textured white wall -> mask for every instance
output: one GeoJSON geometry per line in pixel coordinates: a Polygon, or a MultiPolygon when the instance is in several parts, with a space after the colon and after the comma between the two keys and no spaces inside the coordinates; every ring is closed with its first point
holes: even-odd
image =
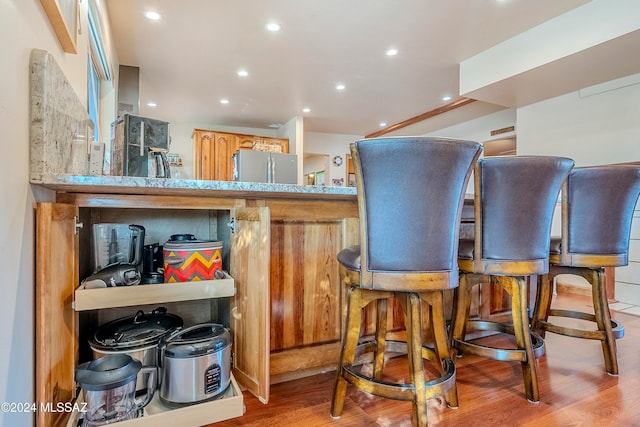
{"type": "Polygon", "coordinates": [[[625,267],[620,267],[616,268],[616,299],[619,301],[629,303],[636,305],[640,305],[640,203],[637,203],[632,225],[629,255],[629,265],[625,267]]]}
{"type": "MultiPolygon", "coordinates": [[[[78,38],[78,54],[74,55],[63,52],[39,1],[8,0],[0,2],[0,74],[0,128],[2,132],[0,141],[0,192],[2,199],[0,206],[0,269],[2,276],[0,307],[0,340],[3,344],[0,348],[0,402],[34,402],[34,358],[42,349],[34,349],[33,299],[34,291],[33,259],[34,249],[34,226],[33,203],[36,198],[40,200],[52,198],[52,193],[29,185],[29,125],[30,119],[29,78],[29,59],[32,48],[44,49],[51,52],[81,99],[86,100],[87,39],[86,32],[78,38]]],[[[0,413],[0,426],[30,426],[33,418],[31,413],[0,413]]],[[[84,11],[81,16],[86,17],[86,0],[80,4],[84,11]]],[[[82,19],[81,28],[86,29],[86,19],[82,19]]]]}
{"type": "Polygon", "coordinates": [[[505,109],[482,117],[428,133],[427,136],[447,137],[454,138],[465,139],[482,143],[494,140],[508,138],[513,136],[517,133],[518,129],[514,132],[510,132],[491,137],[491,130],[501,129],[516,125],[516,109],[505,109]]]}
{"type": "Polygon", "coordinates": [[[640,160],[640,74],[621,79],[520,108],[517,112],[518,154],[532,154],[539,153],[570,157],[575,160],[577,166],[583,166],[640,160]]]}

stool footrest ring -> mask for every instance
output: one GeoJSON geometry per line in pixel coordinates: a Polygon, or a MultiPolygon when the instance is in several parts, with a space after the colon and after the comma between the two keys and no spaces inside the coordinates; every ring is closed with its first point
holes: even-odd
{"type": "MultiPolygon", "coordinates": [[[[522,362],[526,361],[526,352],[522,349],[505,349],[475,344],[459,339],[453,339],[453,347],[464,353],[472,354],[501,361],[518,361],[522,362]]],[[[514,329],[512,325],[496,322],[472,320],[467,322],[468,331],[488,331],[514,335],[514,329]]],[[[545,352],[544,340],[541,336],[530,330],[531,341],[533,353],[536,358],[541,357],[545,352]]]]}
{"type": "MultiPolygon", "coordinates": [[[[384,381],[378,381],[361,373],[352,366],[342,366],[340,374],[345,380],[359,389],[377,396],[391,399],[409,401],[414,400],[415,386],[411,383],[392,383],[384,381]]],[[[446,394],[455,385],[456,371],[453,360],[449,358],[443,361],[443,374],[439,377],[425,382],[426,394],[426,398],[429,399],[446,394]]],[[[407,343],[403,341],[387,340],[386,342],[385,351],[407,354],[407,343]]],[[[375,349],[375,343],[368,341],[358,345],[356,349],[356,357],[372,351],[372,344],[375,349]]],[[[422,350],[423,359],[437,360],[434,350],[428,347],[423,345],[422,350]]]]}
{"type": "MultiPolygon", "coordinates": [[[[605,332],[598,330],[587,330],[563,326],[557,325],[547,321],[540,321],[539,329],[549,332],[577,338],[591,339],[604,341],[606,338],[605,332]]],[[[549,317],[560,317],[578,319],[596,322],[596,318],[594,314],[580,312],[569,310],[551,309],[549,312],[549,317]]],[[[624,325],[612,319],[610,319],[613,336],[616,340],[624,336],[624,325]]]]}

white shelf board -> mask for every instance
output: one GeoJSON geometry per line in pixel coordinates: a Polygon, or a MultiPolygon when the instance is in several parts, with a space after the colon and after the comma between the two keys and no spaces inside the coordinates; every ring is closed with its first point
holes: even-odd
{"type": "MultiPolygon", "coordinates": [[[[245,413],[244,402],[242,393],[235,379],[231,373],[229,386],[220,397],[210,401],[189,405],[170,407],[163,403],[159,396],[158,390],[152,400],[144,409],[144,416],[131,420],[112,424],[118,427],[149,427],[166,426],[197,427],[241,416],[245,413]]],[[[80,413],[74,412],[67,423],[66,427],[74,427],[78,425],[80,413]]],[[[81,402],[82,393],[76,402],[81,402]]]]}
{"type": "Polygon", "coordinates": [[[214,298],[229,297],[235,295],[235,288],[234,279],[227,275],[225,279],[185,282],[128,286],[104,288],[85,289],[83,285],[76,289],[73,307],[75,311],[81,311],[97,309],[132,306],[161,303],[214,298]]]}

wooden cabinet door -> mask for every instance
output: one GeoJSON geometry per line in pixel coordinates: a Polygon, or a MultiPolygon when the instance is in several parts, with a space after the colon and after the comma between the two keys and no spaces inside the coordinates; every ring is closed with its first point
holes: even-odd
{"type": "Polygon", "coordinates": [[[218,180],[229,181],[233,180],[233,162],[232,157],[238,148],[237,136],[234,134],[222,133],[216,132],[214,144],[215,148],[214,161],[215,174],[213,179],[218,180]]]}
{"type": "Polygon", "coordinates": [[[237,135],[238,143],[238,148],[241,149],[249,150],[253,149],[255,142],[256,138],[255,136],[247,135],[237,135]]]}
{"type": "Polygon", "coordinates": [[[269,271],[270,227],[269,209],[265,207],[259,208],[236,208],[231,210],[232,229],[230,239],[230,274],[235,279],[236,293],[231,300],[231,325],[234,349],[233,360],[233,372],[236,379],[262,402],[266,404],[269,398],[270,372],[269,324],[270,314],[269,271]]]}
{"type": "MultiPolygon", "coordinates": [[[[55,409],[57,403],[71,403],[75,397],[75,387],[74,372],[78,356],[78,317],[72,307],[74,292],[78,284],[78,238],[76,234],[76,219],[78,215],[78,208],[72,205],[52,203],[38,203],[36,209],[35,300],[36,326],[35,358],[36,368],[35,379],[36,401],[37,406],[50,404],[55,409]]],[[[70,414],[65,412],[40,411],[36,412],[36,426],[43,427],[63,425],[70,414]]]]}
{"type": "Polygon", "coordinates": [[[215,133],[210,131],[195,130],[193,135],[194,151],[195,179],[211,180],[215,179],[214,176],[215,173],[213,159],[215,154],[214,151],[214,143],[215,133]]]}
{"type": "Polygon", "coordinates": [[[270,327],[270,345],[271,351],[270,368],[271,382],[276,383],[335,368],[340,352],[340,343],[346,310],[346,296],[348,288],[340,281],[339,268],[336,256],[341,249],[358,243],[359,233],[356,202],[350,201],[300,201],[294,205],[289,201],[268,200],[267,204],[270,214],[271,226],[270,247],[270,300],[271,304],[270,327]]]}
{"type": "Polygon", "coordinates": [[[252,149],[266,151],[271,151],[285,153],[289,153],[289,141],[285,138],[276,138],[246,135],[237,135],[238,139],[238,149],[252,149]]]}
{"type": "Polygon", "coordinates": [[[219,180],[228,181],[233,180],[233,163],[232,156],[238,149],[238,139],[235,134],[223,133],[196,129],[193,136],[194,150],[195,178],[207,180],[219,180]]]}

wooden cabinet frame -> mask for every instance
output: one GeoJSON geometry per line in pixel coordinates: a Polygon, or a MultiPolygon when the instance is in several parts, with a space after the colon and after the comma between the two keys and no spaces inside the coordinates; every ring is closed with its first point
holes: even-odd
{"type": "MultiPolygon", "coordinates": [[[[79,333],[78,314],[74,309],[74,293],[78,287],[79,239],[76,233],[81,208],[103,207],[107,204],[114,208],[136,208],[140,202],[150,210],[171,208],[188,209],[229,210],[235,230],[231,237],[230,273],[235,280],[235,294],[231,299],[232,322],[231,327],[234,338],[233,372],[240,382],[264,402],[268,402],[269,370],[268,321],[269,312],[268,277],[269,260],[268,253],[269,242],[268,237],[269,223],[268,208],[235,208],[236,201],[224,199],[218,206],[197,198],[143,196],[132,198],[116,195],[62,194],[61,198],[66,203],[37,203],[36,208],[36,344],[36,403],[72,402],[77,397],[74,371],[78,361],[79,333]],[[243,262],[250,262],[252,268],[243,267],[243,262]]],[[[70,414],[39,412],[36,418],[37,426],[63,425],[70,414]]]]}
{"type": "MultiPolygon", "coordinates": [[[[78,217],[77,206],[51,203],[38,203],[36,210],[36,290],[35,294],[36,330],[35,356],[36,360],[36,405],[61,402],[71,402],[76,398],[74,372],[78,356],[78,314],[72,309],[73,295],[78,283],[78,239],[76,233],[76,224],[78,217]]],[[[70,414],[62,412],[36,412],[37,427],[45,427],[63,425],[70,414]]]]}
{"type": "MultiPolygon", "coordinates": [[[[74,369],[78,361],[78,313],[73,309],[75,291],[79,283],[79,262],[89,242],[75,234],[80,216],[85,221],[83,234],[87,235],[92,219],[87,213],[95,209],[116,212],[132,209],[162,217],[162,210],[192,211],[201,210],[224,213],[218,220],[217,228],[228,229],[229,253],[229,273],[234,279],[235,295],[230,298],[230,322],[233,338],[233,373],[238,383],[264,403],[268,402],[270,384],[331,369],[338,357],[342,330],[344,288],[339,280],[335,255],[343,247],[357,243],[357,207],[355,198],[288,198],[282,194],[258,199],[222,191],[204,194],[189,192],[184,195],[151,189],[128,189],[129,194],[118,194],[82,192],[59,192],[55,203],[38,203],[36,207],[36,354],[36,402],[71,402],[75,397],[74,369]],[[305,314],[296,326],[306,337],[278,351],[270,349],[274,306],[292,303],[288,298],[271,295],[271,282],[288,287],[302,286],[301,295],[295,302],[305,314]],[[285,270],[294,264],[300,269],[297,276],[280,277],[278,262],[286,263],[285,270]],[[280,247],[284,252],[272,260],[273,247],[280,247]],[[329,330],[323,329],[326,318],[334,319],[329,330]],[[321,313],[317,310],[318,304],[326,310],[321,313]],[[292,241],[299,242],[302,246],[291,246],[292,241]]],[[[63,425],[68,414],[38,413],[37,426],[63,425]]],[[[287,317],[286,324],[300,320],[287,317]]]]}

